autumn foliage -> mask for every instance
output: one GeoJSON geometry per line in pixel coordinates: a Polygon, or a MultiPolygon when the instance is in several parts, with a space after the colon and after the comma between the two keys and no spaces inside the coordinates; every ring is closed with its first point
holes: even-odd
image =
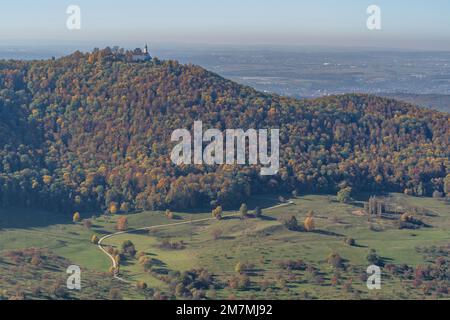
{"type": "Polygon", "coordinates": [[[119,231],[126,231],[128,228],[128,221],[127,217],[122,216],[118,218],[116,225],[116,229],[119,231]]]}
{"type": "Polygon", "coordinates": [[[313,231],[315,228],[314,215],[313,211],[309,211],[307,216],[305,220],[304,221],[304,229],[309,232],[313,231]]]}
{"type": "Polygon", "coordinates": [[[144,63],[130,63],[130,52],[107,49],[86,53],[78,52],[60,59],[43,61],[0,61],[0,206],[6,207],[17,203],[59,212],[110,212],[158,209],[183,209],[209,204],[213,207],[236,208],[254,194],[294,191],[337,193],[343,184],[354,191],[392,191],[431,196],[434,191],[448,193],[450,189],[450,130],[448,114],[419,108],[398,101],[366,95],[333,96],[310,100],[299,100],[263,93],[227,80],[200,67],[155,59],[144,63]],[[280,128],[280,172],[271,178],[260,176],[258,166],[234,166],[230,165],[202,166],[191,165],[177,166],[170,162],[171,143],[170,137],[173,130],[181,128],[191,129],[195,120],[202,120],[205,127],[224,129],[257,129],[280,128]]]}

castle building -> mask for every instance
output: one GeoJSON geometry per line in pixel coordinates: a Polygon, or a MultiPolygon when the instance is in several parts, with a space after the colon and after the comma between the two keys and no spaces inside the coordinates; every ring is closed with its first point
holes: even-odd
{"type": "Polygon", "coordinates": [[[148,51],[148,47],[147,44],[146,44],[143,50],[141,48],[137,48],[133,51],[133,55],[132,60],[136,62],[146,61],[150,61],[152,59],[148,51]]]}

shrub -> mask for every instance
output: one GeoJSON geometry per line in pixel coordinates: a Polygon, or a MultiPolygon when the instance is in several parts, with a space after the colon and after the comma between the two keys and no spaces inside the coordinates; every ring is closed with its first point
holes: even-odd
{"type": "Polygon", "coordinates": [[[143,267],[146,272],[150,272],[155,264],[154,260],[148,258],[142,259],[142,257],[140,262],[143,266],[143,267]]]}
{"type": "Polygon", "coordinates": [[[309,232],[314,231],[315,227],[315,222],[313,218],[314,213],[312,212],[314,211],[310,211],[307,216],[305,220],[304,221],[304,229],[309,232]]]}
{"type": "Polygon", "coordinates": [[[212,216],[218,220],[221,220],[222,218],[223,211],[221,206],[219,206],[215,208],[212,212],[212,216]]]}
{"type": "Polygon", "coordinates": [[[128,256],[134,257],[136,254],[136,250],[134,244],[129,240],[127,240],[123,242],[121,246],[121,253],[128,256]]]}
{"type": "Polygon", "coordinates": [[[410,213],[404,213],[400,218],[399,225],[398,223],[399,229],[409,229],[413,230],[418,229],[427,225],[420,220],[416,218],[410,213]]]}
{"type": "Polygon", "coordinates": [[[366,256],[367,261],[373,265],[375,265],[379,267],[383,267],[384,265],[384,263],[381,257],[377,254],[376,250],[372,249],[371,249],[367,257],[366,256]]]}
{"type": "Polygon", "coordinates": [[[244,270],[244,264],[240,262],[238,262],[235,266],[235,272],[240,273],[242,273],[244,270]]]}
{"type": "Polygon", "coordinates": [[[344,267],[344,261],[340,255],[336,253],[331,253],[327,258],[327,262],[334,268],[339,269],[344,267]]]}
{"type": "Polygon", "coordinates": [[[185,245],[183,241],[172,241],[169,239],[163,239],[160,245],[160,248],[174,250],[183,250],[185,247],[185,245]]]}
{"type": "Polygon", "coordinates": [[[81,219],[80,214],[79,212],[75,212],[73,215],[73,219],[72,219],[74,223],[78,223],[80,220],[81,219]]]}
{"type": "Polygon", "coordinates": [[[345,238],[344,241],[345,244],[349,246],[355,246],[356,244],[356,243],[355,239],[351,238],[345,238]]]}
{"type": "Polygon", "coordinates": [[[31,260],[31,264],[34,266],[38,266],[41,265],[42,261],[39,255],[34,255],[31,260]]]}
{"type": "Polygon", "coordinates": [[[337,195],[337,201],[341,202],[342,203],[348,203],[352,200],[351,199],[352,188],[348,187],[345,188],[340,190],[337,195]]]}
{"type": "Polygon", "coordinates": [[[145,290],[147,288],[147,284],[146,283],[142,281],[138,281],[136,284],[136,288],[140,290],[145,290]]]}
{"type": "Polygon", "coordinates": [[[281,261],[277,264],[281,267],[280,268],[288,270],[304,270],[306,269],[306,265],[303,261],[303,260],[298,259],[300,260],[289,260],[281,261]]]}
{"type": "Polygon", "coordinates": [[[289,217],[284,217],[280,219],[282,224],[289,230],[294,231],[298,230],[299,228],[298,221],[296,217],[295,216],[291,216],[289,217]]]}

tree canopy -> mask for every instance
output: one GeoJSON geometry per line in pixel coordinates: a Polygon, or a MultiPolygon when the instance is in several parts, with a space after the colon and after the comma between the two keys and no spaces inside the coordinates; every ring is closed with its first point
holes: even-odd
{"type": "Polygon", "coordinates": [[[355,191],[410,191],[418,195],[430,195],[435,191],[448,192],[450,146],[450,118],[448,114],[419,108],[394,100],[365,95],[351,95],[333,96],[310,100],[299,100],[261,93],[223,78],[194,65],[182,65],[175,61],[131,62],[129,51],[106,49],[85,53],[78,52],[56,60],[36,61],[0,61],[0,206],[25,205],[66,212],[103,210],[113,213],[138,209],[184,209],[210,203],[212,207],[236,207],[253,194],[299,190],[311,192],[337,192],[343,184],[355,191]],[[191,129],[195,120],[202,120],[205,126],[222,130],[229,128],[256,129],[280,128],[280,171],[276,176],[262,177],[258,166],[220,165],[216,166],[183,165],[177,166],[170,161],[170,136],[173,130],[181,128],[191,129]]]}

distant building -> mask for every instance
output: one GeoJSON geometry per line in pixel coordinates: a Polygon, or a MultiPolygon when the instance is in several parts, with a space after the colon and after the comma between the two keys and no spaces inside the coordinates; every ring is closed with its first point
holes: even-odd
{"type": "Polygon", "coordinates": [[[133,52],[132,60],[136,62],[145,61],[149,61],[152,59],[148,51],[148,48],[146,44],[143,51],[141,48],[136,48],[133,52]]]}

